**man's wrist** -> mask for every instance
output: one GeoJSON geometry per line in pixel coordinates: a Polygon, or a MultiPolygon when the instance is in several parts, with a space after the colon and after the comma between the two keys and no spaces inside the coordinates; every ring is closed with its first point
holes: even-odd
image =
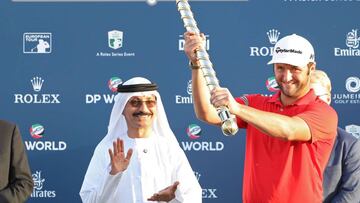
{"type": "Polygon", "coordinates": [[[190,69],[194,70],[195,69],[200,69],[201,68],[200,65],[195,65],[190,61],[189,60],[189,65],[190,69]]]}

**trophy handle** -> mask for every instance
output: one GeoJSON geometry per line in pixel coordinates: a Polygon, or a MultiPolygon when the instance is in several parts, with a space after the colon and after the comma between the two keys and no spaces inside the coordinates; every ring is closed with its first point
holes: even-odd
{"type": "MultiPolygon", "coordinates": [[[[196,52],[196,56],[200,64],[200,68],[202,72],[207,86],[210,91],[216,87],[219,87],[219,82],[216,76],[216,73],[213,68],[213,65],[210,60],[208,54],[206,50],[205,45],[202,45],[196,52]]],[[[190,32],[193,32],[200,35],[200,31],[198,28],[189,4],[187,0],[176,0],[178,11],[179,11],[184,24],[185,29],[190,32]]],[[[217,113],[221,120],[222,124],[221,126],[223,134],[227,136],[231,135],[235,135],[238,130],[238,125],[237,127],[236,119],[234,115],[230,114],[229,110],[226,106],[222,106],[217,108],[217,113]]]]}

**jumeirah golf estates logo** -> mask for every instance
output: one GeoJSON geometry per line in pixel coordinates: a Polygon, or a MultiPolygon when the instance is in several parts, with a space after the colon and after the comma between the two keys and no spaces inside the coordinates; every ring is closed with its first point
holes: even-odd
{"type": "Polygon", "coordinates": [[[200,126],[199,126],[195,124],[190,124],[187,129],[187,134],[190,139],[194,140],[200,138],[201,130],[200,126]]]}
{"type": "Polygon", "coordinates": [[[38,124],[33,124],[30,128],[30,130],[29,130],[32,137],[36,139],[39,139],[43,137],[44,135],[44,131],[45,131],[44,127],[40,124],[36,123],[38,124]]]}
{"type": "Polygon", "coordinates": [[[344,91],[332,94],[332,99],[333,103],[338,104],[360,104],[360,93],[359,95],[360,87],[360,81],[359,77],[355,76],[351,76],[347,78],[345,82],[345,88],[347,91],[348,92],[344,92],[344,91]]]}
{"type": "Polygon", "coordinates": [[[113,92],[117,92],[118,85],[122,84],[122,80],[118,77],[112,77],[108,82],[108,86],[111,91],[113,92]]]}
{"type": "Polygon", "coordinates": [[[345,86],[347,91],[353,93],[357,93],[360,89],[360,80],[359,78],[355,76],[352,76],[348,78],[347,79],[345,83],[345,86]]]}

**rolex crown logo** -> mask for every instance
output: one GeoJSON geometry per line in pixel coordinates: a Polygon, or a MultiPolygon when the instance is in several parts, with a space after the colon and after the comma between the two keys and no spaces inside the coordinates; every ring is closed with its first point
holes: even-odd
{"type": "Polygon", "coordinates": [[[269,41],[271,44],[276,44],[276,42],[277,42],[280,35],[280,32],[278,30],[272,29],[268,31],[267,34],[269,41]]]}
{"type": "Polygon", "coordinates": [[[31,81],[33,88],[34,91],[37,92],[41,91],[42,85],[44,81],[41,77],[36,77],[38,76],[34,77],[35,78],[31,79],[31,81]]]}

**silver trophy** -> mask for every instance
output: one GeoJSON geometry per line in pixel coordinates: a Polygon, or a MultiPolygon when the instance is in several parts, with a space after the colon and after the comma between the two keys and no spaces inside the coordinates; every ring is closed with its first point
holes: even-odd
{"type": "MultiPolygon", "coordinates": [[[[196,52],[197,59],[199,60],[201,69],[207,85],[210,91],[216,87],[219,87],[219,82],[217,78],[208,54],[206,50],[205,45],[202,45],[196,52]]],[[[176,0],[178,10],[184,23],[184,26],[187,31],[193,32],[200,35],[200,31],[198,28],[189,4],[187,0],[176,0]]],[[[229,110],[226,106],[222,106],[217,108],[218,115],[222,122],[222,126],[221,126],[223,134],[227,136],[231,135],[235,135],[238,130],[238,125],[237,127],[236,119],[234,115],[230,114],[229,110]]]]}

